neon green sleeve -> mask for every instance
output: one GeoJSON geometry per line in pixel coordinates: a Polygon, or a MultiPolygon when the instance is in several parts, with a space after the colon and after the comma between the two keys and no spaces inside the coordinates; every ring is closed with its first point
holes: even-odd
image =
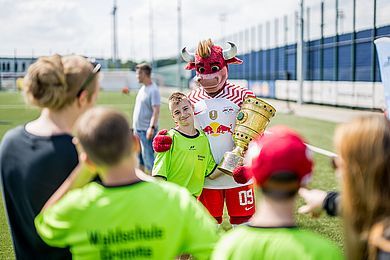
{"type": "Polygon", "coordinates": [[[152,171],[152,176],[158,176],[162,177],[166,180],[168,179],[168,175],[170,171],[171,156],[174,143],[174,138],[168,131],[168,135],[172,137],[172,144],[169,150],[165,152],[161,152],[157,153],[157,155],[154,161],[154,163],[152,171]]]}
{"type": "Polygon", "coordinates": [[[196,200],[188,195],[188,203],[186,207],[185,214],[187,224],[184,236],[185,238],[183,252],[191,254],[196,259],[209,259],[212,251],[215,245],[219,238],[217,234],[217,225],[216,221],[212,218],[202,205],[196,200]]]}
{"type": "Polygon", "coordinates": [[[157,153],[157,155],[155,159],[152,171],[152,176],[158,176],[168,179],[168,175],[170,162],[171,158],[170,154],[171,154],[169,149],[169,151],[157,153]]]}
{"type": "Polygon", "coordinates": [[[214,160],[213,156],[210,154],[208,162],[208,164],[205,175],[206,177],[213,173],[214,170],[216,169],[217,165],[215,161],[214,160]]]}
{"type": "Polygon", "coordinates": [[[80,198],[80,190],[74,190],[65,195],[63,198],[54,205],[40,213],[35,219],[34,223],[37,231],[40,236],[48,245],[56,247],[65,247],[69,246],[69,235],[72,234],[72,230],[79,216],[80,211],[76,209],[80,198]]]}
{"type": "Polygon", "coordinates": [[[208,154],[208,162],[205,174],[206,177],[213,173],[213,172],[217,166],[217,165],[213,157],[212,152],[210,147],[209,145],[208,154]]]}

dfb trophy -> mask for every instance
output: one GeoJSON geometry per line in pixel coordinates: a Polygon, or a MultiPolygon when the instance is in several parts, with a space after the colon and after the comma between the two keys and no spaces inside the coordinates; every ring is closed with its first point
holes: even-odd
{"type": "Polygon", "coordinates": [[[222,161],[217,168],[226,174],[232,175],[233,170],[237,167],[243,165],[244,155],[249,143],[258,136],[262,134],[273,116],[274,116],[276,111],[274,107],[259,98],[251,97],[246,97],[236,118],[236,123],[233,135],[233,139],[236,147],[230,152],[226,152],[222,161]]]}

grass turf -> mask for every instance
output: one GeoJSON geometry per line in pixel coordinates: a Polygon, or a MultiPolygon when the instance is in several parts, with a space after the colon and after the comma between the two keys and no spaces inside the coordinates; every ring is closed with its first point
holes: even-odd
{"type": "MultiPolygon", "coordinates": [[[[294,129],[303,135],[308,143],[315,146],[332,151],[332,138],[336,124],[324,121],[299,117],[292,115],[277,113],[275,117],[271,120],[270,126],[280,124],[286,125],[294,129]]],[[[39,114],[39,110],[25,105],[22,97],[19,93],[9,92],[0,92],[0,140],[7,130],[36,118],[39,114]]],[[[342,227],[339,219],[323,216],[317,219],[313,219],[307,216],[297,215],[297,221],[300,226],[320,233],[334,241],[343,248],[342,237],[342,227]]],[[[309,187],[314,188],[319,188],[327,190],[337,190],[337,186],[334,174],[330,167],[329,158],[315,153],[315,168],[312,180],[309,187]]],[[[118,92],[101,92],[98,100],[98,104],[115,108],[126,114],[130,121],[134,104],[135,92],[125,95],[118,92]]],[[[0,259],[14,259],[13,249],[3,205],[2,199],[0,196],[0,259]]],[[[161,106],[160,121],[160,129],[174,127],[166,103],[161,106]]],[[[224,229],[230,229],[226,215],[223,225],[224,229]]],[[[298,206],[303,202],[299,201],[298,206]]]]}

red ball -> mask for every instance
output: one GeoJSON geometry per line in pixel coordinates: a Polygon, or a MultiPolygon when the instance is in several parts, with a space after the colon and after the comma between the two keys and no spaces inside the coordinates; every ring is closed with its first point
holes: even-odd
{"type": "Polygon", "coordinates": [[[129,88],[127,87],[123,87],[121,91],[123,94],[129,94],[129,88]]]}

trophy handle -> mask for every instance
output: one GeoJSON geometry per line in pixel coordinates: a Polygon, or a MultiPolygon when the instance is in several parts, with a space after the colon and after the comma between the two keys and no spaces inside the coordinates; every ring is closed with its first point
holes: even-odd
{"type": "Polygon", "coordinates": [[[263,133],[269,122],[271,117],[275,116],[275,108],[271,105],[262,100],[251,96],[247,96],[241,106],[240,110],[236,117],[236,123],[234,128],[233,139],[235,146],[236,146],[232,152],[227,152],[225,153],[222,161],[218,167],[218,169],[227,174],[232,176],[234,169],[243,164],[244,158],[243,159],[244,153],[247,149],[250,142],[263,133]]]}
{"type": "Polygon", "coordinates": [[[224,155],[223,159],[219,165],[218,164],[218,169],[224,173],[228,175],[232,176],[234,169],[238,167],[243,165],[244,155],[244,150],[241,146],[236,146],[232,152],[226,152],[224,155]]]}

